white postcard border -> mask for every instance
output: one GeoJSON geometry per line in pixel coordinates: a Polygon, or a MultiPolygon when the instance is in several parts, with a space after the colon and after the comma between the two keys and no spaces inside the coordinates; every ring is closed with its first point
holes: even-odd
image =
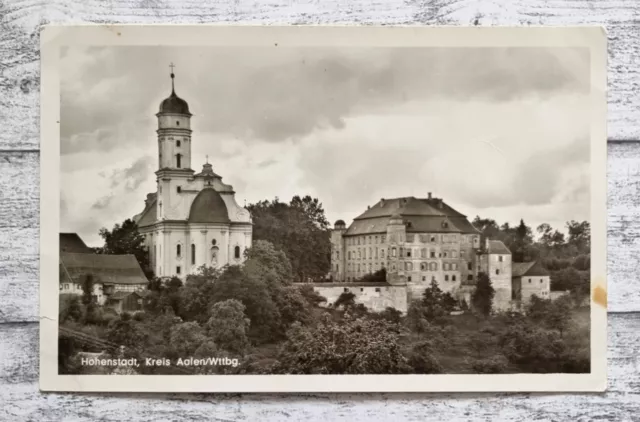
{"type": "Polygon", "coordinates": [[[472,27],[278,26],[211,25],[111,25],[45,26],[41,33],[41,82],[40,319],[40,390],[47,391],[123,392],[525,392],[574,392],[605,391],[607,382],[606,366],[607,329],[606,296],[607,243],[606,234],[607,211],[606,180],[607,160],[606,127],[607,55],[605,30],[601,27],[554,27],[484,28],[472,27]],[[591,275],[591,374],[419,375],[59,375],[57,362],[59,289],[57,281],[59,254],[60,198],[60,100],[59,49],[64,46],[107,46],[177,46],[260,46],[278,48],[299,46],[474,47],[517,46],[524,47],[585,47],[590,49],[592,121],[591,130],[591,275]]]}

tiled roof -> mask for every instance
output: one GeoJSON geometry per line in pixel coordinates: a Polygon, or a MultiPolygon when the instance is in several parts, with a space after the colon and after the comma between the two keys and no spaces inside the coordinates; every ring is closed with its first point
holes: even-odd
{"type": "Polygon", "coordinates": [[[66,252],[75,253],[86,253],[90,254],[94,253],[92,249],[87,246],[77,233],[60,233],[59,239],[60,247],[60,253],[66,252]]]}
{"type": "Polygon", "coordinates": [[[94,282],[113,284],[122,284],[126,285],[143,284],[147,285],[148,281],[143,272],[134,255],[117,255],[95,254],[69,253],[62,253],[60,257],[60,262],[65,273],[76,283],[81,285],[87,275],[91,274],[94,278],[94,282]]]}
{"type": "Polygon", "coordinates": [[[134,294],[134,292],[118,291],[108,297],[108,300],[121,300],[127,297],[132,294],[134,294]]]}
{"type": "Polygon", "coordinates": [[[494,240],[489,240],[488,243],[488,253],[491,254],[499,254],[510,255],[511,251],[506,247],[502,241],[494,240]]]}
{"type": "Polygon", "coordinates": [[[391,218],[401,216],[404,222],[408,233],[466,233],[479,234],[478,230],[471,225],[464,215],[455,210],[438,198],[429,198],[401,197],[403,198],[382,199],[359,216],[355,218],[345,234],[350,235],[377,233],[385,233],[387,225],[391,218]]]}
{"type": "Polygon", "coordinates": [[[134,218],[134,222],[139,226],[137,227],[143,227],[151,225],[157,222],[157,195],[154,195],[148,203],[143,212],[137,218],[134,218]]]}
{"type": "Polygon", "coordinates": [[[533,276],[550,276],[549,272],[545,269],[539,261],[531,261],[533,262],[517,263],[512,263],[512,277],[533,276]]]}

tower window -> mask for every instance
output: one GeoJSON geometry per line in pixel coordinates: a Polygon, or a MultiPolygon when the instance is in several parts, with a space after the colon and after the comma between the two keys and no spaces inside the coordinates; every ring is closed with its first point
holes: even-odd
{"type": "Polygon", "coordinates": [[[447,275],[445,275],[444,278],[445,281],[448,281],[449,280],[449,276],[447,275]]]}
{"type": "Polygon", "coordinates": [[[191,247],[191,264],[194,265],[195,265],[196,261],[195,257],[196,253],[196,248],[195,244],[192,244],[191,247]]]}
{"type": "Polygon", "coordinates": [[[234,255],[236,259],[239,259],[240,257],[240,247],[238,246],[236,246],[234,250],[234,255]]]}
{"type": "MultiPolygon", "coordinates": [[[[176,121],[176,126],[179,126],[180,124],[180,122],[178,121],[176,121]]],[[[178,146],[180,146],[179,143],[179,141],[177,142],[178,146]]]]}
{"type": "Polygon", "coordinates": [[[181,146],[181,142],[182,141],[178,140],[176,142],[176,147],[180,147],[181,146]]]}
{"type": "Polygon", "coordinates": [[[176,253],[177,257],[180,257],[181,255],[181,246],[182,245],[178,244],[176,246],[176,253]]]}
{"type": "Polygon", "coordinates": [[[496,269],[496,275],[499,275],[500,274],[500,270],[498,269],[496,269]]]}
{"type": "Polygon", "coordinates": [[[181,273],[181,268],[182,267],[178,266],[176,268],[176,274],[180,275],[181,273]]]}
{"type": "Polygon", "coordinates": [[[177,168],[181,168],[181,161],[182,155],[180,154],[176,154],[176,166],[177,168]]]}
{"type": "Polygon", "coordinates": [[[178,192],[176,193],[181,193],[181,186],[177,186],[176,191],[178,192]]]}

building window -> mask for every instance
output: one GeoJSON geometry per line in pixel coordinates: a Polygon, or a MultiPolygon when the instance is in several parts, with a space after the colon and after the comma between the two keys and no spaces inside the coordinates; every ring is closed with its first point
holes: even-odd
{"type": "Polygon", "coordinates": [[[348,260],[351,260],[351,251],[348,251],[348,260]]]}
{"type": "Polygon", "coordinates": [[[375,258],[378,259],[379,253],[379,252],[378,248],[375,248],[375,258]]]}
{"type": "Polygon", "coordinates": [[[457,253],[454,249],[454,251],[451,251],[451,257],[453,258],[457,258],[457,253]]]}
{"type": "Polygon", "coordinates": [[[451,269],[455,271],[459,270],[458,269],[458,265],[457,263],[453,263],[452,265],[451,263],[451,269]]]}
{"type": "Polygon", "coordinates": [[[448,251],[444,250],[446,251],[443,251],[443,257],[446,258],[448,257],[448,251]]]}
{"type": "Polygon", "coordinates": [[[427,250],[423,248],[422,250],[421,248],[420,254],[421,258],[426,258],[427,256],[427,250]]]}
{"type": "Polygon", "coordinates": [[[181,256],[181,246],[182,245],[178,244],[176,246],[176,255],[179,259],[181,256]]]}
{"type": "Polygon", "coordinates": [[[412,253],[411,255],[411,249],[407,249],[406,252],[406,257],[411,257],[412,253]]]}
{"type": "Polygon", "coordinates": [[[384,243],[386,241],[386,237],[385,235],[381,235],[381,243],[384,243]]]}
{"type": "Polygon", "coordinates": [[[424,262],[420,264],[420,267],[421,271],[427,271],[428,269],[427,263],[424,263],[424,262]]]}
{"type": "Polygon", "coordinates": [[[358,259],[361,259],[361,251],[362,250],[358,249],[358,259]]]}
{"type": "Polygon", "coordinates": [[[360,237],[358,237],[357,240],[357,244],[360,245],[360,237]]]}
{"type": "MultiPolygon", "coordinates": [[[[181,146],[181,141],[179,140],[176,141],[176,146],[179,147],[181,146]]],[[[179,122],[177,122],[177,125],[179,125],[179,122]]]]}
{"type": "Polygon", "coordinates": [[[195,244],[192,244],[191,247],[191,264],[194,265],[195,265],[196,261],[196,257],[195,259],[196,253],[196,248],[195,244]]]}
{"type": "Polygon", "coordinates": [[[182,155],[180,154],[176,154],[176,166],[177,168],[181,168],[181,163],[182,165],[181,161],[182,155]]]}
{"type": "Polygon", "coordinates": [[[498,256],[498,261],[501,262],[503,262],[503,256],[501,255],[498,256]]]}
{"type": "Polygon", "coordinates": [[[336,264],[336,272],[339,272],[339,264],[336,264]]]}
{"type": "Polygon", "coordinates": [[[465,251],[463,250],[460,251],[460,256],[461,258],[465,257],[465,251]]]}
{"type": "Polygon", "coordinates": [[[531,278],[528,280],[530,284],[532,282],[531,278]]]}
{"type": "Polygon", "coordinates": [[[376,236],[374,237],[375,243],[376,244],[378,244],[378,236],[376,236]]]}
{"type": "Polygon", "coordinates": [[[452,281],[456,281],[456,275],[452,275],[452,281]]]}
{"type": "Polygon", "coordinates": [[[394,265],[392,265],[392,271],[395,272],[396,270],[396,266],[394,265]]]}
{"type": "Polygon", "coordinates": [[[176,268],[176,274],[180,275],[181,273],[181,268],[182,267],[178,266],[176,268]]]}
{"type": "Polygon", "coordinates": [[[380,257],[383,258],[384,258],[385,254],[385,250],[383,249],[381,249],[380,252],[380,257]]]}
{"type": "Polygon", "coordinates": [[[182,192],[181,190],[181,186],[177,186],[176,189],[177,193],[181,193],[182,192]]]}
{"type": "Polygon", "coordinates": [[[470,261],[467,266],[468,268],[468,270],[472,270],[472,264],[470,261]]]}
{"type": "Polygon", "coordinates": [[[410,262],[405,262],[405,270],[407,271],[411,271],[413,270],[412,263],[410,262]]]}
{"type": "MultiPolygon", "coordinates": [[[[176,126],[179,126],[180,122],[178,121],[176,121],[176,126]]],[[[180,141],[177,141],[177,146],[180,146],[180,141]]]]}
{"type": "Polygon", "coordinates": [[[540,279],[540,283],[542,284],[543,283],[543,279],[540,279]]]}
{"type": "Polygon", "coordinates": [[[472,281],[473,279],[473,277],[470,273],[467,277],[468,282],[469,281],[472,281]]]}
{"type": "Polygon", "coordinates": [[[444,278],[445,281],[448,281],[449,280],[449,276],[447,275],[445,275],[444,278]]]}
{"type": "Polygon", "coordinates": [[[410,276],[408,276],[407,279],[408,282],[411,282],[412,281],[412,277],[410,276]]]}
{"type": "Polygon", "coordinates": [[[238,259],[240,258],[240,248],[239,246],[235,246],[234,251],[234,256],[237,260],[238,259]]]}
{"type": "Polygon", "coordinates": [[[407,233],[406,238],[407,243],[413,243],[414,241],[414,239],[415,235],[413,234],[408,234],[407,233]]]}
{"type": "Polygon", "coordinates": [[[426,276],[422,276],[422,281],[426,281],[426,276]]]}
{"type": "Polygon", "coordinates": [[[447,263],[443,263],[443,269],[444,271],[448,271],[449,269],[449,264],[447,263]]]}
{"type": "Polygon", "coordinates": [[[433,250],[431,250],[430,253],[430,257],[432,258],[436,258],[436,252],[433,250]]]}
{"type": "Polygon", "coordinates": [[[431,236],[430,240],[433,244],[434,243],[436,242],[436,238],[435,236],[431,236]]]}
{"type": "Polygon", "coordinates": [[[349,288],[344,288],[343,291],[344,292],[346,293],[349,292],[349,288]]]}
{"type": "Polygon", "coordinates": [[[392,249],[392,257],[396,257],[397,252],[395,247],[393,248],[392,249]]]}
{"type": "Polygon", "coordinates": [[[369,259],[372,259],[373,255],[372,250],[372,248],[369,248],[369,259]]]}
{"type": "Polygon", "coordinates": [[[379,288],[375,288],[375,292],[379,292],[382,290],[379,288]]]}
{"type": "Polygon", "coordinates": [[[496,273],[495,271],[496,275],[498,275],[500,274],[500,270],[498,269],[496,269],[496,273]]]}
{"type": "Polygon", "coordinates": [[[361,267],[359,263],[357,269],[358,273],[362,272],[361,271],[361,267]]]}
{"type": "Polygon", "coordinates": [[[340,259],[340,252],[338,251],[336,251],[336,259],[340,259]]]}
{"type": "Polygon", "coordinates": [[[438,269],[438,264],[434,262],[430,263],[430,270],[433,271],[437,271],[438,269]]]}

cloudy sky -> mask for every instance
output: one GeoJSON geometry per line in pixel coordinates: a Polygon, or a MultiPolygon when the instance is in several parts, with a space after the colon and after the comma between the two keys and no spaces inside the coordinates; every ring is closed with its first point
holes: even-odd
{"type": "Polygon", "coordinates": [[[99,245],[98,229],[115,225],[143,210],[145,194],[154,192],[157,164],[156,114],[160,101],[170,94],[169,62],[175,63],[176,93],[188,102],[192,113],[193,170],[200,171],[206,155],[223,181],[234,186],[239,204],[277,197],[287,201],[295,194],[309,194],[322,200],[329,220],[351,220],[381,198],[404,196],[426,197],[429,191],[472,219],[477,215],[515,224],[522,218],[533,227],[545,221],[560,228],[568,219],[589,219],[589,50],[574,49],[424,48],[362,49],[284,48],[72,47],[61,52],[61,230],[78,232],[88,244],[99,245]]]}

